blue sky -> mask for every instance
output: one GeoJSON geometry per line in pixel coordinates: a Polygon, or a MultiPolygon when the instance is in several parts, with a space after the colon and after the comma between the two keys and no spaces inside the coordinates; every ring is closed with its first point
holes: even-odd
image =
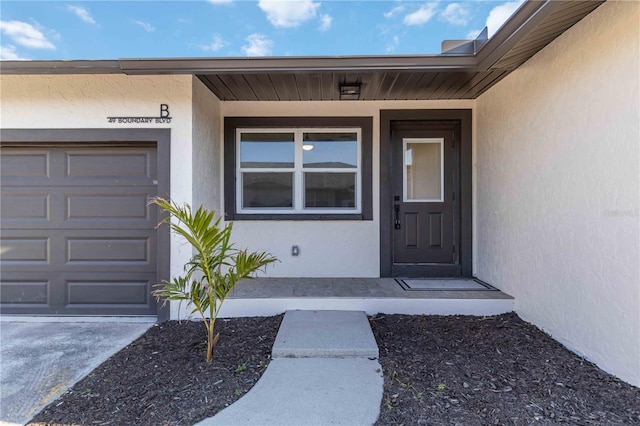
{"type": "Polygon", "coordinates": [[[442,40],[473,38],[486,25],[491,36],[520,5],[523,0],[505,1],[358,1],[282,0],[120,1],[21,1],[1,0],[0,5],[0,59],[19,59],[43,60],[62,59],[107,59],[130,58],[282,56],[368,55],[403,54],[438,54],[442,40]]]}

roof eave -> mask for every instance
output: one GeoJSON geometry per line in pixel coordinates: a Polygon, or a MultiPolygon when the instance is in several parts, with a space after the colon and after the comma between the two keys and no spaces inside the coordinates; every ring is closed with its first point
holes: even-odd
{"type": "Polygon", "coordinates": [[[390,71],[428,70],[441,71],[464,71],[476,68],[476,58],[472,55],[408,55],[404,56],[361,56],[339,57],[261,57],[239,58],[210,58],[124,59],[108,61],[1,61],[1,74],[116,74],[121,73],[134,75],[237,73],[309,72],[390,71]]]}
{"type": "Polygon", "coordinates": [[[118,60],[63,60],[41,61],[5,61],[0,61],[0,73],[3,74],[101,74],[112,74],[123,73],[118,60]]]}
{"type": "Polygon", "coordinates": [[[405,56],[373,56],[325,57],[269,57],[247,58],[174,59],[121,59],[120,63],[124,72],[128,74],[170,73],[175,74],[249,73],[333,72],[366,71],[378,72],[383,71],[428,70],[446,71],[467,70],[476,66],[476,59],[471,55],[450,56],[428,55],[407,55],[405,56]]]}
{"type": "Polygon", "coordinates": [[[478,69],[484,71],[489,69],[495,64],[526,35],[562,4],[562,2],[550,0],[527,0],[480,49],[475,56],[478,65],[478,69]]]}

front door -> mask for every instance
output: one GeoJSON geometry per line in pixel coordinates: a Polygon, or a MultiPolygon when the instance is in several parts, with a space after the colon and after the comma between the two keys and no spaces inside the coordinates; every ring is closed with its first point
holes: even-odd
{"type": "Polygon", "coordinates": [[[391,126],[391,161],[392,165],[391,182],[391,196],[393,204],[392,221],[392,276],[417,277],[440,276],[461,276],[458,248],[460,239],[460,206],[459,200],[460,176],[460,157],[459,126],[444,122],[393,122],[391,126]]]}

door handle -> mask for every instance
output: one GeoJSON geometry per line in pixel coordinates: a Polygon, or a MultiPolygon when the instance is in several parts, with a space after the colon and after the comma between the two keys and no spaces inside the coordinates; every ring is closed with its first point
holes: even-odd
{"type": "Polygon", "coordinates": [[[401,226],[399,218],[400,206],[399,204],[395,204],[394,206],[395,218],[394,227],[396,230],[401,229],[401,226]]]}

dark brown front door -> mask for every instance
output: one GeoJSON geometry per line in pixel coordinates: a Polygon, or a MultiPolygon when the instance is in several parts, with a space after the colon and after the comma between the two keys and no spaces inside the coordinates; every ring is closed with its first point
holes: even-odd
{"type": "Polygon", "coordinates": [[[451,123],[441,122],[394,122],[391,127],[392,187],[391,193],[393,205],[392,224],[392,275],[412,277],[431,276],[461,276],[461,270],[457,248],[459,241],[460,206],[456,199],[459,189],[460,175],[459,162],[459,128],[451,123]]]}

